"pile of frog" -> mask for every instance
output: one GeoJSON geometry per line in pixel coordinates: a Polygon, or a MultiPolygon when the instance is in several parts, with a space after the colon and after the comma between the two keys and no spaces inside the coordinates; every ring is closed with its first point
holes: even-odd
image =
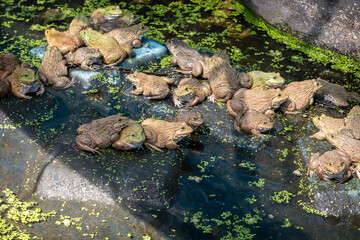
{"type": "MultiPolygon", "coordinates": [[[[223,49],[211,56],[200,52],[178,39],[168,39],[166,43],[167,48],[173,55],[171,62],[174,66],[179,66],[181,70],[174,70],[190,77],[184,77],[172,91],[169,86],[176,82],[167,77],[135,72],[127,75],[127,79],[134,84],[135,88],[131,93],[135,95],[143,95],[147,99],[164,99],[171,95],[175,107],[192,107],[204,101],[208,97],[209,101],[226,103],[229,112],[234,118],[234,128],[239,132],[244,131],[260,137],[274,127],[272,119],[276,116],[275,109],[287,114],[296,114],[314,104],[314,93],[321,92],[325,99],[339,106],[349,106],[348,101],[360,101],[360,95],[354,92],[347,92],[345,88],[318,78],[296,82],[292,82],[285,86],[285,81],[279,73],[256,71],[240,72],[231,65],[229,56],[223,49]]],[[[120,64],[125,58],[134,57],[133,48],[142,46],[142,37],[150,28],[138,23],[139,17],[130,13],[121,17],[122,11],[117,5],[93,11],[90,18],[80,15],[73,19],[68,30],[61,32],[54,29],[47,29],[45,33],[48,45],[37,74],[25,63],[21,64],[12,53],[4,53],[0,55],[0,96],[5,97],[10,91],[18,97],[30,99],[29,93],[43,94],[45,89],[44,84],[55,90],[65,89],[74,85],[76,76],[69,80],[67,66],[80,65],[83,70],[94,70],[96,65],[104,64],[112,66],[120,64]]],[[[162,151],[161,148],[178,149],[177,142],[191,133],[204,122],[201,115],[184,108],[174,118],[167,121],[149,118],[144,120],[140,124],[119,114],[96,120],[90,123],[82,125],[77,129],[76,147],[81,150],[100,154],[99,148],[113,147],[124,151],[140,148],[143,144],[151,150],[162,151]]],[[[353,171],[360,179],[360,108],[356,105],[345,119],[335,119],[323,115],[312,120],[321,131],[312,137],[322,140],[327,139],[337,149],[322,154],[316,153],[310,158],[308,172],[311,178],[315,171],[321,179],[343,183],[351,178],[353,171]]]]}

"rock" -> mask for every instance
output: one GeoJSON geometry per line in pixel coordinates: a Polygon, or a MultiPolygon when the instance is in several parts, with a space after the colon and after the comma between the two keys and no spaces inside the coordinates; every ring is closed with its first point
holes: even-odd
{"type": "MultiPolygon", "coordinates": [[[[349,180],[346,184],[340,184],[329,181],[320,180],[318,176],[315,174],[312,179],[307,180],[308,178],[306,174],[304,174],[304,189],[311,189],[309,197],[306,197],[306,204],[312,206],[310,207],[323,214],[330,216],[343,216],[356,215],[360,211],[360,207],[357,203],[360,196],[360,181],[354,178],[349,180]]],[[[332,148],[331,144],[326,141],[319,141],[315,139],[303,138],[298,141],[300,151],[300,155],[305,169],[307,170],[309,159],[313,153],[319,152],[322,154],[332,148]]]]}
{"type": "Polygon", "coordinates": [[[245,4],[258,15],[271,25],[295,36],[307,42],[316,46],[336,51],[342,54],[349,55],[359,59],[360,45],[360,3],[356,0],[339,1],[323,0],[315,0],[299,1],[293,0],[289,1],[281,0],[272,0],[268,1],[256,0],[244,0],[245,4]]]}

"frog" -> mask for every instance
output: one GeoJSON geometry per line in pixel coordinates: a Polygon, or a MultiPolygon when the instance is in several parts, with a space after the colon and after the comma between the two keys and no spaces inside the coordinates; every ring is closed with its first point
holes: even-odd
{"type": "Polygon", "coordinates": [[[91,15],[89,20],[91,25],[95,28],[93,29],[98,29],[97,25],[106,22],[106,21],[120,17],[123,13],[119,6],[108,6],[104,8],[99,8],[94,11],[91,15]]]}
{"type": "Polygon", "coordinates": [[[81,42],[73,35],[66,31],[62,32],[55,29],[56,28],[52,28],[50,29],[46,29],[45,32],[45,36],[47,40],[48,44],[48,46],[54,46],[58,47],[61,52],[62,56],[70,52],[74,52],[80,45],[81,47],[81,42]]]}
{"type": "Polygon", "coordinates": [[[326,135],[326,139],[335,147],[339,150],[340,150],[348,154],[351,160],[351,161],[356,163],[360,161],[360,140],[354,138],[353,134],[351,129],[343,129],[340,131],[332,134],[328,134],[326,135]]]}
{"type": "Polygon", "coordinates": [[[122,46],[120,46],[118,42],[113,38],[100,33],[97,31],[90,28],[88,28],[79,32],[86,45],[90,48],[98,48],[103,57],[103,62],[107,64],[112,66],[120,64],[120,63],[129,56],[122,46]]]}
{"type": "Polygon", "coordinates": [[[235,91],[239,89],[240,87],[245,88],[250,88],[252,85],[252,79],[245,79],[245,80],[240,77],[242,75],[236,69],[231,66],[230,61],[229,55],[225,51],[221,50],[213,55],[209,60],[209,66],[210,72],[208,81],[212,92],[212,94],[208,99],[213,102],[216,100],[220,102],[226,102],[231,99],[235,91]]]}
{"type": "Polygon", "coordinates": [[[248,89],[242,88],[236,91],[232,99],[227,102],[227,108],[230,114],[235,118],[238,113],[247,111],[250,109],[255,110],[262,113],[271,118],[275,117],[275,113],[274,110],[278,108],[288,99],[288,95],[285,94],[280,88],[274,89],[248,89]]]}
{"type": "Polygon", "coordinates": [[[167,97],[170,93],[171,92],[169,88],[168,84],[173,84],[174,82],[173,80],[167,77],[152,75],[139,72],[135,71],[134,73],[130,74],[127,75],[127,79],[133,83],[135,85],[136,89],[130,92],[133,93],[131,94],[138,95],[142,94],[144,95],[146,99],[163,99],[167,97]]]}
{"type": "Polygon", "coordinates": [[[81,69],[88,71],[89,70],[96,70],[99,68],[94,66],[102,64],[102,56],[99,50],[95,48],[82,47],[73,52],[72,54],[71,52],[66,55],[65,55],[67,62],[69,66],[75,65],[79,65],[80,64],[81,69]]]}
{"type": "Polygon", "coordinates": [[[321,84],[322,86],[318,93],[324,96],[324,100],[332,103],[335,105],[343,107],[349,106],[349,101],[354,101],[360,102],[360,95],[356,92],[351,92],[347,91],[344,87],[338,84],[331,83],[327,81],[320,78],[318,78],[318,80],[321,84]]]}
{"type": "Polygon", "coordinates": [[[94,120],[90,123],[79,126],[76,130],[77,135],[75,139],[76,147],[80,150],[87,151],[96,154],[102,154],[96,149],[102,148],[106,148],[110,146],[114,143],[119,140],[122,129],[126,127],[129,122],[128,118],[123,116],[120,114],[110,116],[94,120]]]}
{"type": "Polygon", "coordinates": [[[141,42],[144,35],[148,32],[150,28],[140,23],[135,25],[127,27],[115,29],[107,33],[105,33],[106,36],[115,38],[122,47],[123,45],[126,52],[127,52],[130,57],[133,57],[134,55],[132,48],[138,48],[142,46],[142,42],[141,42]]]}
{"type": "Polygon", "coordinates": [[[179,83],[176,89],[174,90],[172,99],[175,106],[178,107],[182,107],[184,104],[190,107],[194,106],[203,101],[209,96],[211,95],[211,91],[209,83],[206,81],[201,82],[197,79],[193,78],[183,78],[179,83]]]}
{"type": "Polygon", "coordinates": [[[179,109],[178,111],[177,109],[175,116],[169,116],[167,121],[172,122],[185,122],[195,130],[204,123],[204,119],[203,119],[201,114],[190,110],[191,109],[179,109]]]}
{"type": "Polygon", "coordinates": [[[3,81],[6,85],[10,85],[11,91],[16,97],[23,99],[30,99],[33,97],[26,95],[30,93],[34,93],[37,95],[41,95],[45,92],[45,88],[35,71],[31,69],[29,64],[26,62],[24,62],[19,65],[12,71],[7,71],[3,76],[3,81]]]}
{"type": "Polygon", "coordinates": [[[132,13],[129,13],[115,19],[109,20],[101,24],[99,24],[93,29],[98,31],[101,33],[106,33],[118,28],[122,28],[131,26],[137,24],[140,20],[140,16],[132,13]]]}
{"type": "Polygon", "coordinates": [[[179,66],[181,70],[174,70],[183,74],[191,74],[196,77],[202,76],[202,77],[207,79],[209,76],[209,72],[208,61],[210,58],[210,56],[206,54],[200,54],[197,50],[192,48],[178,38],[168,39],[166,42],[166,46],[173,56],[171,59],[171,64],[174,66],[179,66]]]}
{"type": "MultiPolygon", "coordinates": [[[[2,75],[6,74],[6,72],[12,72],[17,66],[21,64],[20,62],[15,55],[9,52],[3,52],[5,53],[0,53],[0,80],[2,80],[2,75]]],[[[9,75],[8,73],[7,75],[9,75]]]]}
{"type": "Polygon", "coordinates": [[[4,81],[0,79],[0,97],[4,97],[7,96],[10,91],[11,93],[11,87],[9,82],[8,81],[4,81]]]}
{"type": "Polygon", "coordinates": [[[268,116],[255,110],[249,110],[244,113],[238,113],[235,118],[234,127],[235,130],[239,132],[242,130],[246,132],[251,133],[256,136],[265,136],[261,133],[271,130],[273,128],[273,124],[268,116]]]}
{"type": "Polygon", "coordinates": [[[360,106],[358,105],[357,105],[353,107],[345,118],[344,121],[347,129],[351,129],[352,131],[352,133],[355,139],[360,139],[360,106]]]}
{"type": "Polygon", "coordinates": [[[320,116],[316,116],[311,119],[314,124],[320,131],[312,135],[313,138],[320,140],[325,140],[327,134],[332,134],[340,131],[345,128],[346,128],[344,119],[342,118],[334,118],[323,114],[320,116]]]}
{"type": "Polygon", "coordinates": [[[355,173],[356,177],[360,179],[360,162],[357,162],[356,164],[355,162],[351,168],[352,172],[355,173]]]}
{"type": "Polygon", "coordinates": [[[89,19],[85,16],[81,14],[79,15],[77,15],[71,22],[69,27],[66,32],[72,37],[77,47],[80,47],[84,45],[84,43],[80,35],[80,31],[90,27],[89,19]]]}
{"type": "Polygon", "coordinates": [[[281,86],[281,85],[285,83],[285,79],[280,76],[280,73],[271,72],[255,71],[251,71],[246,73],[241,73],[241,77],[245,79],[249,78],[252,79],[253,85],[252,83],[251,89],[260,89],[277,88],[281,86]]]}
{"type": "Polygon", "coordinates": [[[334,150],[328,151],[321,155],[317,152],[311,156],[309,160],[309,164],[307,174],[312,178],[314,173],[316,173],[322,181],[323,180],[328,181],[333,180],[338,183],[344,183],[352,177],[351,166],[352,162],[348,155],[344,152],[336,149],[334,150]]]}
{"type": "Polygon", "coordinates": [[[55,46],[48,46],[45,52],[41,63],[38,69],[38,73],[41,81],[50,85],[52,89],[57,90],[65,89],[70,87],[74,85],[75,81],[75,75],[71,80],[67,77],[68,75],[68,70],[66,66],[66,62],[63,57],[59,49],[55,46]]]}
{"type": "Polygon", "coordinates": [[[138,149],[142,147],[142,145],[145,140],[145,136],[144,131],[141,125],[135,121],[131,119],[129,119],[129,121],[127,125],[121,130],[119,139],[113,143],[112,142],[112,147],[119,150],[126,151],[134,149],[138,149]]]}
{"type": "Polygon", "coordinates": [[[34,18],[34,23],[36,24],[40,24],[44,26],[51,22],[59,22],[65,20],[64,12],[61,10],[57,8],[55,9],[50,9],[40,13],[37,17],[34,18]]]}
{"type": "Polygon", "coordinates": [[[185,122],[170,122],[163,120],[158,120],[149,118],[140,123],[144,130],[146,139],[144,143],[145,146],[152,151],[156,150],[162,152],[161,148],[166,148],[170,150],[178,149],[177,141],[178,142],[193,132],[193,129],[185,122]]]}
{"type": "Polygon", "coordinates": [[[316,92],[322,87],[321,83],[316,79],[310,79],[312,80],[307,80],[289,83],[284,89],[284,93],[289,96],[288,97],[287,101],[280,106],[280,110],[285,113],[290,114],[296,114],[310,106],[315,102],[313,97],[316,92]]]}

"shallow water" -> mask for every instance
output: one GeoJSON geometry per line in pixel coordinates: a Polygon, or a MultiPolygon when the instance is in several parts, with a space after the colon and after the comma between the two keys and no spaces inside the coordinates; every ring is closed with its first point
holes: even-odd
{"type": "MultiPolygon", "coordinates": [[[[9,143],[9,149],[28,137],[37,141],[39,151],[56,155],[56,161],[82,176],[100,188],[106,188],[110,200],[114,194],[126,194],[119,187],[123,182],[118,176],[130,178],[135,167],[151,166],[151,169],[144,169],[144,176],[136,175],[135,182],[157,168],[162,172],[168,164],[174,172],[154,175],[170,185],[168,194],[173,201],[159,200],[165,207],[149,208],[140,204],[128,211],[126,204],[134,204],[132,199],[124,204],[109,205],[90,202],[79,203],[75,195],[69,196],[50,189],[45,191],[59,199],[39,200],[42,189],[37,189],[39,194],[29,198],[40,202],[39,206],[45,211],[55,210],[59,214],[54,218],[31,227],[20,225],[34,235],[48,239],[77,239],[79,233],[94,233],[95,239],[128,239],[127,234],[132,233],[133,238],[140,239],[147,235],[155,239],[259,239],[355,239],[358,234],[359,222],[358,214],[340,217],[325,217],[305,211],[299,201],[307,202],[306,194],[299,194],[303,183],[308,187],[309,181],[305,176],[304,149],[309,136],[316,132],[310,116],[277,114],[275,126],[267,138],[252,138],[249,134],[239,133],[232,129],[233,118],[226,112],[226,106],[213,104],[208,101],[192,108],[202,114],[205,120],[205,129],[198,130],[198,134],[180,143],[180,150],[167,152],[163,155],[151,154],[158,161],[146,166],[146,159],[150,159],[150,152],[121,153],[118,160],[114,156],[118,153],[110,150],[99,159],[84,153],[80,154],[71,148],[74,143],[73,138],[68,138],[78,122],[119,113],[134,119],[157,117],[164,119],[173,114],[175,109],[170,99],[162,101],[148,101],[130,94],[131,85],[121,73],[120,78],[105,82],[90,81],[90,89],[98,88],[103,100],[93,102],[83,91],[89,89],[80,84],[66,91],[48,91],[42,99],[37,98],[31,102],[18,101],[12,96],[1,100],[0,106],[3,124],[9,119],[15,124],[21,124],[19,135],[15,132],[9,143]],[[54,224],[61,214],[73,217],[83,217],[83,231],[54,224]],[[277,203],[272,197],[284,190],[292,194],[288,202],[277,203]],[[292,172],[299,168],[303,177],[297,177],[292,172]],[[108,91],[118,86],[120,94],[108,91]],[[49,119],[42,119],[48,112],[52,112],[49,119]],[[168,174],[177,178],[163,180],[168,174]],[[107,180],[113,181],[108,187],[107,180]],[[97,211],[101,217],[95,217],[97,211]],[[129,158],[137,164],[129,162],[129,158]]],[[[253,29],[256,34],[237,41],[226,36],[228,43],[216,42],[204,51],[212,51],[236,46],[246,58],[232,62],[242,70],[277,71],[289,82],[320,77],[342,84],[346,82],[354,90],[359,91],[359,86],[351,85],[352,75],[333,71],[329,65],[314,63],[301,53],[285,49],[285,45],[275,42],[264,33],[253,29]]],[[[0,157],[1,174],[1,188],[7,187],[16,192],[20,192],[16,186],[21,186],[21,176],[14,176],[14,182],[9,174],[15,174],[27,167],[15,153],[0,157]]],[[[43,31],[28,30],[32,22],[15,21],[10,29],[1,25],[2,36],[10,38],[21,34],[30,39],[43,39],[43,31]]],[[[343,113],[338,109],[329,107],[318,97],[318,102],[304,113],[314,116],[323,113],[336,117],[344,117],[350,108],[344,108],[343,113]]],[[[178,33],[194,31],[200,35],[188,36],[193,42],[199,42],[211,32],[220,33],[224,29],[214,26],[204,31],[198,24],[176,28],[178,33]]],[[[161,70],[152,64],[143,66],[144,70],[166,73],[178,82],[182,76],[172,71],[170,67],[161,70]]],[[[22,44],[24,49],[11,49],[18,57],[31,56],[29,52],[32,46],[22,44]]],[[[26,152],[35,151],[30,141],[28,146],[21,145],[22,157],[30,161],[35,156],[27,156],[26,152]]],[[[178,36],[175,32],[161,29],[165,39],[178,36]]],[[[145,7],[138,11],[146,16],[158,16],[162,14],[151,15],[151,10],[145,7]]],[[[331,145],[314,141],[320,150],[330,149],[331,145]]],[[[50,176],[58,173],[55,164],[44,173],[50,176]]],[[[165,23],[172,23],[175,15],[163,15],[165,23]]],[[[16,43],[10,41],[0,45],[0,50],[8,48],[16,43]]],[[[47,166],[49,159],[35,161],[41,167],[47,166]]],[[[238,16],[243,30],[251,26],[238,16]]],[[[83,6],[80,2],[68,1],[69,7],[83,6]]],[[[212,12],[199,9],[203,17],[210,16],[212,12]]],[[[7,143],[3,138],[0,146],[4,152],[7,143]]],[[[58,183],[68,184],[59,174],[58,183]]],[[[334,188],[334,183],[324,183],[325,187],[334,188]]],[[[352,184],[359,184],[359,179],[351,179],[352,184]]],[[[67,1],[57,1],[53,4],[63,4],[67,1]]],[[[84,234],[82,238],[87,239],[92,237],[84,234]]],[[[146,198],[140,194],[134,197],[146,198]]],[[[129,10],[134,5],[128,4],[129,10]]]]}

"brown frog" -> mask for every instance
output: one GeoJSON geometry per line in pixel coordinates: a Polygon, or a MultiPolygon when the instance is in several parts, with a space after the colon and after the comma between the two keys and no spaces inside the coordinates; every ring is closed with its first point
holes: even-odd
{"type": "Polygon", "coordinates": [[[80,47],[84,45],[84,43],[80,35],[80,31],[90,27],[89,19],[86,16],[82,15],[77,15],[72,21],[67,31],[66,31],[73,39],[77,47],[80,47]]]}
{"type": "Polygon", "coordinates": [[[352,131],[352,133],[355,138],[356,139],[360,139],[360,106],[358,105],[357,105],[352,108],[347,116],[344,120],[345,124],[347,129],[351,129],[352,131]]]}
{"type": "Polygon", "coordinates": [[[19,98],[29,99],[33,98],[31,96],[27,96],[27,94],[32,93],[36,93],[36,95],[41,95],[44,93],[45,89],[44,85],[39,80],[39,78],[35,71],[29,68],[30,66],[28,63],[24,62],[20,65],[17,65],[13,71],[7,71],[3,76],[3,83],[6,85],[10,85],[11,91],[15,96],[19,98]]]}
{"type": "Polygon", "coordinates": [[[125,127],[121,130],[119,139],[112,144],[112,146],[116,149],[126,151],[134,149],[138,149],[142,147],[142,145],[145,140],[145,135],[143,129],[140,124],[139,124],[133,120],[129,120],[129,121],[126,127],[125,127]]]}
{"type": "Polygon", "coordinates": [[[45,29],[45,36],[47,40],[48,44],[48,46],[54,46],[58,47],[61,52],[62,55],[64,55],[68,53],[68,52],[72,52],[76,50],[80,45],[81,47],[81,42],[73,35],[66,31],[65,32],[61,32],[53,28],[49,29],[45,29]]]}
{"type": "Polygon", "coordinates": [[[339,132],[331,134],[326,134],[326,139],[334,146],[339,150],[340,150],[348,154],[352,162],[359,162],[360,160],[360,140],[355,139],[353,135],[351,130],[347,129],[344,129],[339,132]]]}
{"type": "Polygon", "coordinates": [[[254,135],[259,136],[263,136],[262,132],[266,132],[272,129],[273,128],[273,124],[268,116],[255,110],[249,110],[244,113],[238,113],[235,118],[234,127],[236,131],[241,132],[241,129],[254,135]]]}
{"type": "Polygon", "coordinates": [[[121,114],[117,114],[108,117],[95,120],[88,124],[84,124],[78,127],[76,131],[78,135],[75,139],[76,143],[76,147],[80,150],[87,151],[94,153],[100,154],[101,153],[95,149],[102,148],[106,148],[110,146],[119,139],[121,130],[128,124],[129,120],[128,118],[121,116],[121,114]]]}
{"type": "Polygon", "coordinates": [[[127,50],[128,55],[131,57],[135,56],[131,48],[135,47],[137,48],[142,46],[142,42],[141,42],[144,35],[149,31],[149,27],[146,26],[140,23],[135,25],[127,27],[115,29],[107,33],[105,33],[106,36],[115,38],[122,47],[123,45],[126,52],[127,50]]]}
{"type": "Polygon", "coordinates": [[[196,79],[192,78],[183,78],[179,83],[173,94],[173,101],[175,106],[178,107],[182,107],[185,102],[187,104],[186,105],[190,107],[194,106],[203,101],[209,96],[211,95],[211,90],[209,85],[207,81],[202,82],[196,79]]]}
{"type": "Polygon", "coordinates": [[[271,118],[275,116],[274,108],[275,110],[289,98],[281,89],[248,89],[240,88],[234,95],[232,99],[227,102],[227,108],[230,114],[235,117],[238,113],[245,112],[251,109],[262,113],[271,118]]]}
{"type": "Polygon", "coordinates": [[[318,79],[322,86],[320,90],[318,92],[323,95],[325,100],[339,106],[347,106],[349,105],[348,101],[350,101],[354,100],[360,102],[360,96],[358,93],[354,92],[348,92],[345,88],[340,85],[331,83],[327,81],[322,79],[318,79]]]}
{"type": "Polygon", "coordinates": [[[20,66],[20,62],[14,54],[7,52],[3,52],[5,53],[0,53],[0,80],[4,77],[2,77],[5,73],[8,75],[6,72],[12,72],[19,64],[20,66]]]}
{"type": "Polygon", "coordinates": [[[343,183],[350,179],[352,175],[350,168],[352,162],[349,157],[345,152],[338,150],[326,151],[322,156],[319,152],[312,155],[309,160],[309,164],[307,172],[311,179],[315,171],[320,179],[326,181],[333,180],[339,183],[343,183]]]}
{"type": "Polygon", "coordinates": [[[131,92],[132,94],[137,95],[143,94],[144,95],[146,99],[163,99],[169,95],[170,94],[170,90],[168,84],[172,84],[175,82],[171,79],[166,77],[163,77],[152,75],[147,74],[139,72],[135,72],[132,74],[127,75],[127,79],[133,83],[136,87],[136,89],[131,92]]]}
{"type": "Polygon", "coordinates": [[[170,116],[168,119],[169,122],[185,122],[194,129],[198,128],[198,127],[204,123],[204,121],[201,114],[199,113],[197,113],[188,109],[178,109],[175,116],[170,116]]]}
{"type": "Polygon", "coordinates": [[[94,11],[90,17],[90,19],[89,20],[91,25],[94,26],[94,29],[98,29],[98,24],[101,24],[109,20],[117,18],[121,16],[123,12],[120,8],[119,6],[110,6],[103,8],[99,8],[94,11]]]}
{"type": "Polygon", "coordinates": [[[140,20],[140,16],[132,13],[130,13],[123,16],[105,22],[101,24],[98,24],[96,28],[94,27],[95,30],[97,30],[102,33],[106,33],[118,28],[122,28],[131,26],[138,23],[140,20]]]}
{"type": "Polygon", "coordinates": [[[39,77],[43,83],[47,83],[55,90],[59,90],[68,88],[72,86],[75,82],[75,77],[71,80],[67,77],[68,71],[60,51],[57,47],[53,46],[48,46],[44,55],[41,63],[38,69],[39,77]]]}
{"type": "Polygon", "coordinates": [[[162,120],[157,120],[149,118],[140,123],[144,130],[146,139],[144,145],[151,150],[163,151],[160,148],[166,148],[172,150],[178,148],[177,142],[179,141],[193,132],[192,128],[184,122],[170,122],[162,120]]]}
{"type": "Polygon", "coordinates": [[[281,85],[285,83],[285,79],[280,76],[280,73],[271,72],[255,71],[251,71],[247,73],[241,73],[241,77],[245,80],[247,79],[251,79],[253,83],[251,87],[251,89],[260,89],[277,88],[281,86],[281,85]]]}
{"type": "Polygon", "coordinates": [[[283,89],[285,95],[289,95],[287,101],[280,106],[280,110],[285,113],[295,114],[299,111],[305,109],[314,103],[314,99],[313,97],[317,90],[319,90],[322,86],[320,82],[316,78],[311,80],[306,80],[298,82],[292,82],[283,89]]]}
{"type": "Polygon", "coordinates": [[[354,172],[356,174],[357,178],[359,178],[360,180],[360,162],[356,162],[358,163],[354,163],[354,164],[351,168],[353,173],[354,172]]]}
{"type": "Polygon", "coordinates": [[[72,65],[79,65],[80,63],[80,67],[84,70],[94,70],[98,69],[93,65],[100,65],[102,62],[102,56],[99,50],[94,48],[81,47],[74,52],[72,54],[71,52],[66,55],[67,64],[71,66],[72,65]]]}
{"type": "Polygon", "coordinates": [[[173,55],[171,59],[171,63],[175,66],[179,66],[181,70],[175,70],[178,72],[185,74],[191,74],[197,77],[201,75],[204,79],[209,77],[209,72],[208,61],[210,57],[204,54],[200,54],[197,50],[192,48],[178,38],[173,39],[169,39],[166,41],[166,45],[169,50],[173,55]]]}
{"type": "Polygon", "coordinates": [[[6,81],[0,80],[0,97],[4,97],[8,95],[8,93],[11,91],[11,87],[8,81],[6,81]]]}
{"type": "Polygon", "coordinates": [[[103,57],[105,63],[111,65],[116,65],[120,64],[123,60],[127,58],[128,56],[127,52],[124,50],[123,46],[120,46],[118,42],[113,38],[100,33],[96,31],[89,28],[86,29],[79,32],[86,45],[90,48],[98,48],[103,57]]]}
{"type": "Polygon", "coordinates": [[[216,100],[222,102],[226,102],[231,99],[235,91],[241,87],[248,88],[252,87],[252,83],[251,79],[246,79],[242,82],[241,74],[235,69],[230,65],[230,59],[228,54],[224,51],[219,51],[212,56],[209,60],[209,64],[210,74],[208,79],[210,87],[212,91],[212,95],[210,96],[209,100],[213,102],[216,100]]]}

